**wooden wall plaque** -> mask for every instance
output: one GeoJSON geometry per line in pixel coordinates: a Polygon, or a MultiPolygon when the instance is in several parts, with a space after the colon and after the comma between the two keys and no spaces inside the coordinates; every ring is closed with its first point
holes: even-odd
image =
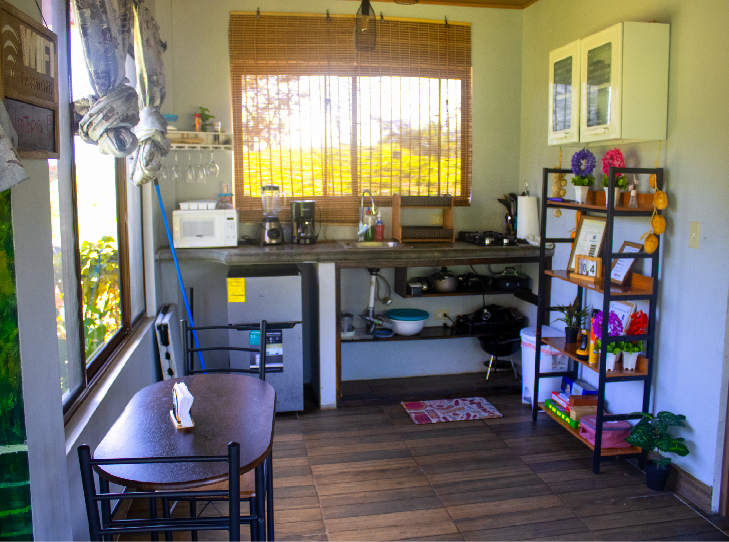
{"type": "Polygon", "coordinates": [[[0,77],[0,97],[4,100],[11,122],[19,136],[18,153],[21,158],[42,159],[59,157],[57,42],[57,36],[37,21],[3,0],[0,0],[0,42],[2,46],[0,77]]]}

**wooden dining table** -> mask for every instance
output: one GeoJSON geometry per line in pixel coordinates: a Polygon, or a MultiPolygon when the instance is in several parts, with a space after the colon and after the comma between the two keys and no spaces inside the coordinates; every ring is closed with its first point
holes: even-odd
{"type": "MultiPolygon", "coordinates": [[[[234,374],[200,374],[174,379],[165,380],[144,388],[136,393],[94,452],[94,459],[201,456],[227,456],[229,442],[237,442],[240,446],[240,474],[245,473],[262,464],[271,452],[273,441],[276,395],[271,385],[254,377],[234,374]],[[195,427],[185,430],[177,430],[170,415],[173,405],[173,385],[178,382],[184,382],[194,398],[191,412],[195,427]]],[[[189,489],[228,479],[228,469],[226,463],[216,462],[195,463],[156,463],[101,465],[96,467],[98,473],[110,482],[141,490],[189,489]]]]}

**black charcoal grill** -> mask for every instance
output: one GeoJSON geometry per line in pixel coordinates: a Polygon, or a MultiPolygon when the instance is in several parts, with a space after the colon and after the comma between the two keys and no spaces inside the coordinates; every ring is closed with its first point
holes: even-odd
{"type": "Polygon", "coordinates": [[[457,316],[452,330],[454,334],[469,334],[476,335],[484,351],[492,357],[483,363],[488,367],[486,379],[488,380],[492,371],[513,370],[515,378],[519,378],[512,357],[521,346],[520,331],[526,324],[526,318],[513,309],[496,305],[488,305],[470,314],[457,316]],[[503,368],[498,367],[498,357],[508,357],[511,366],[503,368]]]}

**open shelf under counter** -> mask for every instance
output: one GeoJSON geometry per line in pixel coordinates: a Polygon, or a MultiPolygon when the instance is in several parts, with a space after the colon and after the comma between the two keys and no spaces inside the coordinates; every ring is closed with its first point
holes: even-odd
{"type": "Polygon", "coordinates": [[[341,344],[355,342],[370,342],[393,341],[433,340],[440,339],[455,339],[467,337],[476,337],[476,334],[453,334],[450,328],[443,326],[432,326],[430,327],[424,327],[418,334],[405,336],[395,334],[390,337],[375,337],[368,335],[361,329],[355,329],[355,334],[349,337],[341,336],[341,344]]]}
{"type": "MultiPolygon", "coordinates": [[[[576,438],[582,442],[593,451],[595,450],[595,446],[580,435],[579,429],[572,428],[547,409],[544,403],[538,403],[539,408],[543,411],[558,423],[566,430],[576,438]]],[[[642,452],[641,448],[630,446],[631,447],[619,448],[610,448],[602,447],[600,455],[603,457],[638,454],[642,452]]]]}
{"type": "MultiPolygon", "coordinates": [[[[649,296],[653,294],[653,285],[654,281],[652,277],[639,274],[640,273],[631,273],[631,284],[628,286],[622,286],[611,284],[610,292],[611,296],[649,296]]],[[[574,273],[566,270],[545,270],[545,274],[600,293],[604,293],[603,284],[602,280],[594,283],[587,280],[574,278],[574,273]]]]}
{"type": "MultiPolygon", "coordinates": [[[[542,342],[559,351],[590,370],[598,372],[598,364],[591,364],[584,360],[579,359],[576,354],[578,343],[566,343],[565,337],[543,337],[542,342]]],[[[614,371],[606,371],[606,379],[623,379],[631,377],[638,377],[640,379],[647,376],[648,372],[648,359],[639,354],[636,365],[636,369],[632,371],[624,371],[622,365],[622,357],[616,362],[614,371]]]]}

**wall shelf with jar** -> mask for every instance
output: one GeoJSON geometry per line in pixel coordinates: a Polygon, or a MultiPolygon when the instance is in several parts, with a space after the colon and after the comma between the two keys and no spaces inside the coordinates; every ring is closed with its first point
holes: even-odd
{"type": "Polygon", "coordinates": [[[167,135],[171,142],[171,150],[233,150],[233,134],[228,133],[208,132],[180,131],[169,131],[167,135]]]}

